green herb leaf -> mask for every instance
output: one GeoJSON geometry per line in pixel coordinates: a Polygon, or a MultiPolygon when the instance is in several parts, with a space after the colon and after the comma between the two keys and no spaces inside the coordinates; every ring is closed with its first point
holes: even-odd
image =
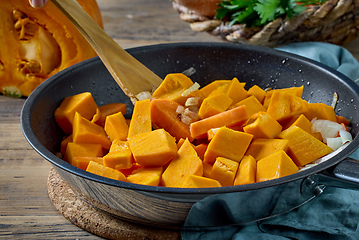
{"type": "Polygon", "coordinates": [[[219,4],[220,8],[217,11],[215,18],[223,20],[226,16],[227,17],[231,20],[229,25],[232,25],[238,22],[239,22],[249,25],[247,26],[255,25],[259,17],[257,12],[254,10],[254,6],[257,4],[257,0],[231,0],[229,1],[225,0],[221,0],[223,1],[219,4]]]}
{"type": "Polygon", "coordinates": [[[265,25],[270,22],[279,17],[286,17],[291,18],[305,10],[307,5],[318,5],[322,4],[328,0],[222,0],[217,11],[215,18],[222,20],[226,18],[230,20],[230,25],[237,23],[246,24],[247,27],[253,26],[261,26],[265,25]]]}
{"type": "Polygon", "coordinates": [[[266,23],[274,20],[278,14],[283,14],[283,13],[279,7],[280,3],[280,0],[258,0],[258,3],[254,8],[258,13],[261,19],[261,24],[265,24],[266,23]]]}

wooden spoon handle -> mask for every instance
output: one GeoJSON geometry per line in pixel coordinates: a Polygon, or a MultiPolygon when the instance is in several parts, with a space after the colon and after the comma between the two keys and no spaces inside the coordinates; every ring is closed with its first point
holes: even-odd
{"type": "Polygon", "coordinates": [[[51,0],[67,17],[81,33],[91,45],[98,55],[112,76],[124,92],[124,93],[130,97],[133,102],[137,100],[135,95],[145,91],[150,91],[159,86],[162,81],[162,79],[129,54],[122,48],[108,35],[105,32],[83,9],[75,0],[51,0]]]}

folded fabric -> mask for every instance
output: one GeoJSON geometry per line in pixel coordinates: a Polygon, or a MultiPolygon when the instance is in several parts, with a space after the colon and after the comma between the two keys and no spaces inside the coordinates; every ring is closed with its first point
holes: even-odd
{"type": "Polygon", "coordinates": [[[285,215],[265,221],[260,224],[260,228],[262,231],[289,237],[293,239],[327,239],[334,240],[359,239],[358,222],[359,224],[359,191],[328,187],[322,195],[316,199],[285,215]]]}
{"type": "Polygon", "coordinates": [[[342,73],[354,81],[359,80],[359,63],[348,50],[340,46],[327,43],[313,42],[304,42],[299,43],[294,43],[276,48],[279,50],[288,52],[308,58],[317,61],[330,67],[342,73]]]}
{"type": "MultiPolygon", "coordinates": [[[[310,189],[304,188],[301,179],[287,184],[246,192],[212,195],[194,204],[181,231],[182,240],[205,239],[225,240],[230,239],[237,240],[242,239],[271,240],[294,239],[307,240],[319,239],[350,240],[359,239],[359,191],[332,187],[326,187],[319,197],[310,189]],[[274,216],[270,218],[264,218],[269,215],[274,216]]],[[[294,43],[278,48],[278,50],[289,52],[318,61],[344,74],[354,81],[359,80],[359,63],[347,50],[339,46],[327,43],[307,42],[305,43],[294,43]]],[[[359,160],[359,150],[350,156],[359,160]]]]}

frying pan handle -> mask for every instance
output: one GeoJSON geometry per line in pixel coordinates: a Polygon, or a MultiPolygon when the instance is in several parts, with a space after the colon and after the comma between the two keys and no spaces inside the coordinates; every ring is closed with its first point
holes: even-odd
{"type": "Polygon", "coordinates": [[[359,184],[359,161],[351,158],[348,158],[346,159],[335,166],[332,172],[333,175],[338,178],[344,180],[359,184]]]}
{"type": "Polygon", "coordinates": [[[328,186],[357,190],[359,190],[359,161],[351,158],[346,158],[346,159],[342,161],[338,164],[332,168],[326,171],[319,174],[320,182],[325,182],[324,184],[328,186]]]}

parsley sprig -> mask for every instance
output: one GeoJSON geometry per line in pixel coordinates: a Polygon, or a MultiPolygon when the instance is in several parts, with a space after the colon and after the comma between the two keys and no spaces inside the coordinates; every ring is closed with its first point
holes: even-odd
{"type": "Polygon", "coordinates": [[[286,17],[291,18],[305,10],[307,5],[315,5],[322,4],[327,0],[222,0],[217,11],[215,18],[222,20],[226,18],[230,20],[230,25],[237,23],[246,24],[247,27],[254,26],[261,26],[265,25],[270,22],[279,17],[286,17]]]}

